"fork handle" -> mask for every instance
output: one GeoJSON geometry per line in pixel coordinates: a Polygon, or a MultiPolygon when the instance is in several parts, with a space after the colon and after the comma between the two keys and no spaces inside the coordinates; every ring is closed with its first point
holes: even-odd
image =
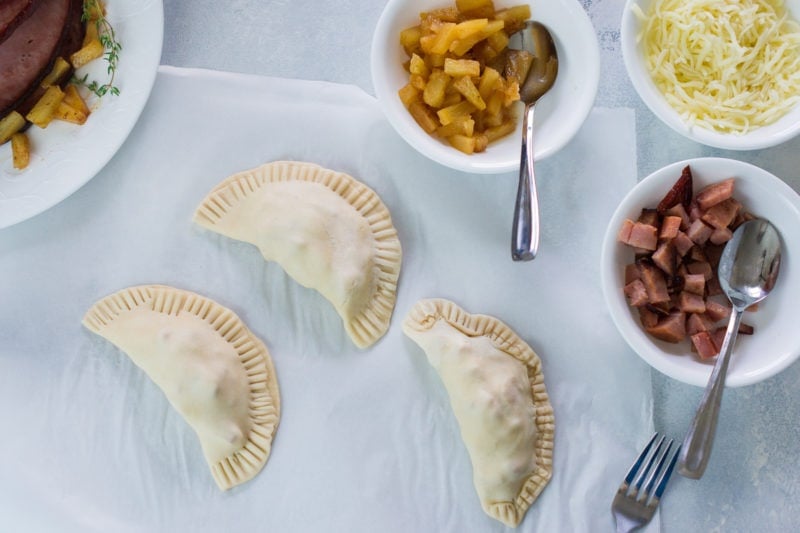
{"type": "Polygon", "coordinates": [[[535,182],[534,169],[533,135],[534,117],[534,104],[528,104],[525,108],[522,128],[523,132],[518,190],[516,199],[512,232],[512,260],[517,261],[530,261],[536,256],[539,244],[539,214],[538,199],[535,182]]]}
{"type": "Polygon", "coordinates": [[[684,440],[678,463],[678,470],[681,475],[694,479],[700,479],[704,473],[710,456],[716,430],[719,410],[724,389],[725,379],[730,358],[742,315],[742,310],[735,305],[732,310],[724,341],[702,399],[692,424],[684,440]]]}

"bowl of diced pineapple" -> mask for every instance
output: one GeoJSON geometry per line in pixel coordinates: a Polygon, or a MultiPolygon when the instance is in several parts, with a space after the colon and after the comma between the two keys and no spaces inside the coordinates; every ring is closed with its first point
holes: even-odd
{"type": "Polygon", "coordinates": [[[402,138],[420,153],[441,164],[465,172],[485,174],[518,171],[520,162],[522,104],[519,100],[519,87],[524,75],[520,32],[528,20],[541,21],[552,33],[558,54],[558,74],[554,87],[537,102],[534,126],[534,160],[541,160],[555,153],[570,141],[580,128],[593,106],[599,81],[599,50],[595,31],[582,5],[576,0],[551,0],[547,2],[521,2],[517,0],[389,0],[375,28],[371,53],[372,80],[376,96],[387,119],[402,138]]]}

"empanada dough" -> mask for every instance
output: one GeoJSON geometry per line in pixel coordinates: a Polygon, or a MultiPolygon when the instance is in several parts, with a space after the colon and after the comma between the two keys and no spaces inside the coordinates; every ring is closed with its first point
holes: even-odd
{"type": "Polygon", "coordinates": [[[229,237],[256,245],[266,260],[276,262],[301,285],[315,289],[331,302],[343,320],[347,333],[359,348],[370,346],[387,331],[394,307],[402,254],[399,240],[388,210],[374,191],[346,174],[326,169],[310,163],[278,161],[230,176],[209,193],[194,213],[194,221],[204,227],[229,237]]]}
{"type": "Polygon", "coordinates": [[[280,416],[280,399],[275,371],[267,348],[232,311],[206,298],[190,292],[164,286],[151,285],[124,289],[99,301],[90,308],[83,319],[84,326],[110,341],[127,354],[163,391],[169,401],[196,432],[216,483],[223,491],[248,480],[259,472],[267,461],[280,416]]]}
{"type": "Polygon", "coordinates": [[[430,363],[438,372],[446,388],[473,466],[473,481],[483,508],[487,514],[510,526],[517,526],[551,477],[554,430],[554,418],[544,382],[540,359],[532,349],[508,327],[495,318],[483,315],[470,315],[451,302],[439,299],[420,300],[409,312],[403,324],[403,331],[424,350],[430,363]]]}

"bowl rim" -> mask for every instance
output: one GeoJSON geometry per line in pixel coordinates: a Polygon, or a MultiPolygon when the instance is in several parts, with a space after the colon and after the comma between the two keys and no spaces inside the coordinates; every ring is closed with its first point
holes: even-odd
{"type": "MultiPolygon", "coordinates": [[[[662,374],[687,384],[706,387],[713,365],[685,368],[669,358],[673,355],[661,351],[654,339],[647,337],[648,345],[641,345],[642,334],[638,323],[632,324],[625,318],[630,312],[628,304],[622,296],[621,287],[616,279],[617,271],[614,256],[620,245],[617,241],[618,228],[626,214],[630,211],[636,198],[653,182],[670,175],[675,179],[680,175],[681,169],[688,165],[694,168],[706,169],[710,166],[726,166],[741,169],[741,174],[747,175],[746,181],[764,180],[780,199],[786,201],[791,207],[796,217],[800,221],[800,195],[778,177],[758,166],[735,159],[719,157],[697,157],[674,162],[655,170],[636,184],[619,203],[609,221],[601,247],[600,271],[601,285],[607,309],[618,331],[632,350],[643,360],[662,374]]],[[[779,359],[757,372],[744,374],[729,373],[725,387],[738,387],[757,383],[778,374],[800,358],[800,346],[793,348],[790,356],[779,359]]]]}
{"type": "MultiPolygon", "coordinates": [[[[726,134],[702,128],[685,122],[678,113],[666,100],[661,92],[655,85],[643,64],[641,50],[637,40],[638,29],[640,24],[632,9],[633,4],[646,7],[655,0],[626,0],[620,26],[620,45],[626,72],[638,96],[655,116],[674,131],[689,139],[710,147],[740,151],[754,150],[772,147],[784,143],[800,134],[800,102],[775,122],[758,128],[742,135],[726,134]]],[[[788,0],[786,6],[794,17],[800,7],[800,0],[788,0]]]]}
{"type": "MultiPolygon", "coordinates": [[[[378,20],[373,35],[370,50],[370,66],[374,92],[384,115],[396,132],[414,149],[427,158],[447,167],[467,173],[484,174],[500,174],[519,170],[520,153],[518,148],[514,149],[513,156],[492,159],[462,154],[442,141],[432,137],[420,129],[416,122],[402,118],[402,114],[408,114],[397,98],[390,98],[396,94],[396,89],[390,87],[390,76],[384,75],[390,68],[382,58],[393,49],[389,42],[391,27],[402,11],[407,0],[388,0],[378,20]]],[[[581,94],[589,95],[572,106],[569,123],[574,125],[558,142],[536,154],[535,161],[540,161],[559,151],[572,140],[594,107],[600,79],[600,50],[595,29],[588,14],[578,0],[558,0],[559,3],[569,7],[568,14],[580,9],[579,16],[571,18],[571,25],[581,28],[579,32],[583,34],[586,47],[579,55],[585,63],[582,70],[581,94]]],[[[509,140],[513,146],[518,147],[519,143],[513,138],[509,140]]],[[[454,0],[438,0],[442,4],[451,4],[454,0]]],[[[522,0],[533,7],[536,0],[522,0]]],[[[521,119],[515,128],[521,133],[521,119]]],[[[570,83],[570,91],[579,85],[570,83]]],[[[521,139],[521,134],[509,136],[521,139]]]]}

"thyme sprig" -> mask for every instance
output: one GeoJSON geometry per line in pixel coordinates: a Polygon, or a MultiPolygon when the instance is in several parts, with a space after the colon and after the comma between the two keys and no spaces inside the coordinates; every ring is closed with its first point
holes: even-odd
{"type": "Polygon", "coordinates": [[[122,49],[121,43],[117,40],[114,28],[104,16],[104,11],[98,0],[84,0],[81,20],[85,23],[94,22],[99,40],[104,50],[104,58],[107,63],[107,72],[109,79],[102,84],[95,80],[88,81],[88,73],[81,78],[73,77],[74,82],[85,87],[96,95],[101,98],[109,93],[116,96],[120,95],[120,90],[114,83],[119,60],[119,55],[122,49]]]}

